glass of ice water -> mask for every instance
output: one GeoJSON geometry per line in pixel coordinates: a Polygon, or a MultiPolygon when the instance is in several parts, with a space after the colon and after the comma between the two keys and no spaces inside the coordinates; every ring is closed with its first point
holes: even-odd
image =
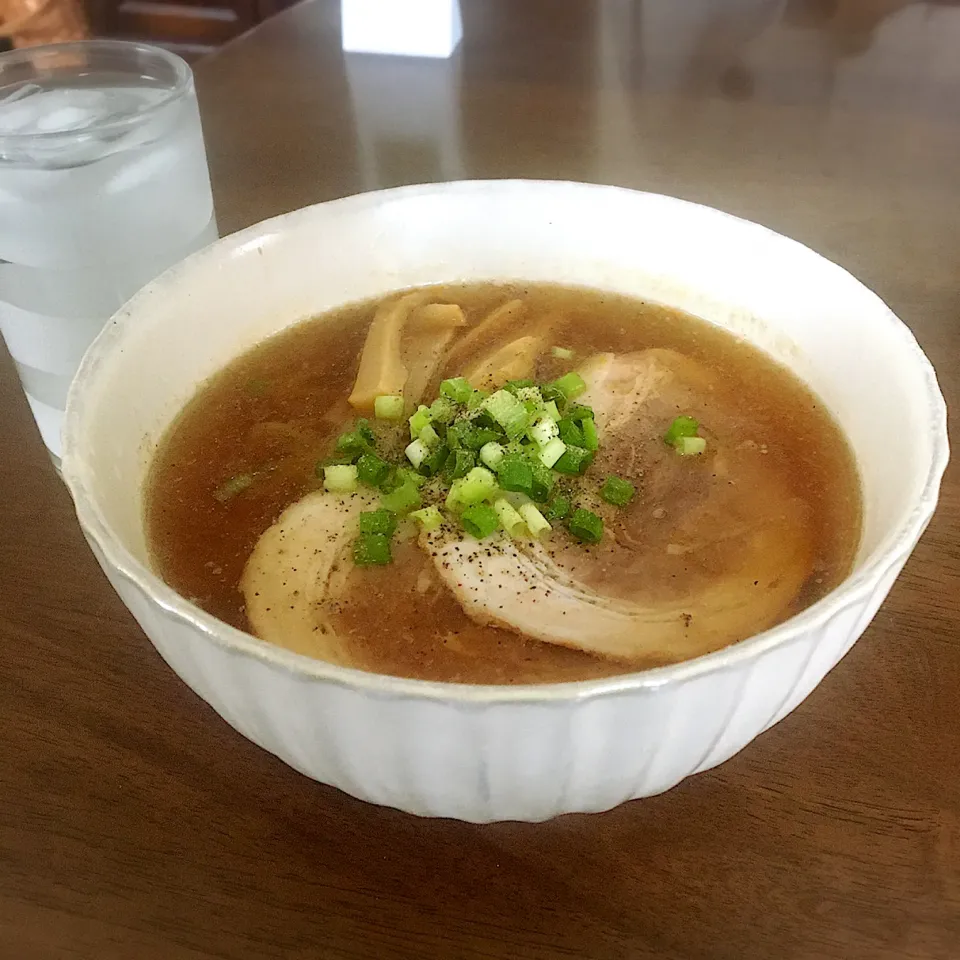
{"type": "Polygon", "coordinates": [[[0,327],[46,446],[58,464],[61,422],[69,384],[85,350],[113,312],[145,283],[188,254],[215,240],[217,231],[192,72],[183,60],[161,49],[123,41],[92,41],[31,48],[0,54],[0,327]]]}

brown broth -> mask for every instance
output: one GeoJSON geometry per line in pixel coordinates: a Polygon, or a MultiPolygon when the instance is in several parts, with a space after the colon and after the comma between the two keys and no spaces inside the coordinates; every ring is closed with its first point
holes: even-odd
{"type": "MultiPolygon", "coordinates": [[[[252,349],[204,384],[160,443],[146,483],[146,521],[155,567],[169,584],[205,610],[240,629],[249,629],[239,585],[245,563],[259,537],[291,503],[320,486],[314,467],[351,415],[345,399],[351,390],[367,326],[376,303],[349,306],[295,326],[252,349]],[[213,495],[226,479],[242,474],[255,474],[251,487],[221,502],[213,495]]],[[[859,541],[861,517],[860,486],[852,454],[838,426],[798,378],[749,344],[712,325],[679,312],[626,297],[553,285],[510,286],[486,284],[438,288],[438,297],[461,304],[470,323],[511,296],[523,297],[528,303],[528,320],[545,315],[557,318],[553,338],[582,356],[601,351],[620,353],[652,347],[668,347],[707,364],[723,385],[724,417],[737,424],[745,440],[763,445],[768,461],[811,512],[816,554],[800,597],[783,614],[783,620],[827,593],[848,574],[859,541]]],[[[611,675],[636,667],[525,638],[504,630],[472,623],[449,592],[439,587],[419,592],[426,560],[414,544],[400,544],[390,568],[358,570],[350,576],[355,587],[341,607],[337,629],[346,638],[356,664],[372,671],[431,679],[481,683],[549,682],[611,675]]],[[[636,509],[654,510],[658,504],[644,500],[642,487],[636,509]]]]}

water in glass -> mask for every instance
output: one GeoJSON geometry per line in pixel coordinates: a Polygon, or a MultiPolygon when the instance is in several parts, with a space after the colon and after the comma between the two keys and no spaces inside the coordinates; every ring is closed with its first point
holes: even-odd
{"type": "MultiPolygon", "coordinates": [[[[69,384],[86,348],[112,313],[146,282],[189,253],[216,239],[217,232],[199,115],[189,70],[181,61],[176,82],[151,76],[148,69],[119,70],[117,56],[110,56],[103,71],[89,68],[97,59],[85,56],[86,71],[36,71],[38,76],[5,86],[0,56],[0,326],[45,443],[55,459],[59,453],[59,432],[69,384]]],[[[131,44],[141,57],[152,54],[173,60],[170,54],[131,44]]],[[[122,44],[105,44],[117,53],[122,44]]]]}

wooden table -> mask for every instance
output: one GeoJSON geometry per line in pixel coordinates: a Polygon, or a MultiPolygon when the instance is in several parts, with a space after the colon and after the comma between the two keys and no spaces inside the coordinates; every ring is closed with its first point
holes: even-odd
{"type": "MultiPolygon", "coordinates": [[[[238,736],[169,672],[107,585],[76,528],[67,495],[50,468],[6,359],[0,394],[0,956],[12,960],[111,960],[495,958],[653,958],[740,960],[956,958],[960,949],[960,482],[951,470],[934,523],[864,639],[797,711],[731,761],[657,798],[632,803],[605,815],[567,817],[542,825],[475,826],[421,820],[358,802],[300,776],[238,736]]],[[[465,41],[449,63],[343,58],[338,45],[338,3],[314,0],[270,21],[202,63],[197,72],[220,220],[226,231],[295,207],[376,186],[428,179],[518,176],[596,180],[678,194],[763,222],[837,259],[878,291],[909,324],[938,368],[950,404],[960,397],[960,7],[880,0],[768,3],[758,0],[464,0],[465,41]]]]}

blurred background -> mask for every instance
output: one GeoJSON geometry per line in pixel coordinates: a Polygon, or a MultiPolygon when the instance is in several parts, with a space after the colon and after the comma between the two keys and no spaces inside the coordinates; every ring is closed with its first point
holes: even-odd
{"type": "Polygon", "coordinates": [[[296,0],[0,0],[0,49],[74,40],[89,37],[110,37],[148,41],[167,47],[189,60],[195,60],[294,3],[296,0]]]}
{"type": "MultiPolygon", "coordinates": [[[[0,48],[64,41],[92,36],[143,40],[164,46],[193,61],[291,5],[297,0],[0,0],[0,48]]],[[[722,19],[729,21],[732,10],[741,15],[746,32],[761,31],[774,22],[820,32],[830,37],[836,54],[853,57],[869,49],[881,25],[909,7],[939,8],[960,5],[960,0],[665,0],[582,0],[586,22],[590,20],[597,6],[629,7],[639,23],[645,8],[669,9],[671,16],[686,16],[703,24],[703,37],[710,36],[710,27],[722,19]]],[[[728,94],[750,95],[750,75],[734,61],[722,79],[728,94]]],[[[537,0],[515,0],[518,7],[539,5],[549,17],[549,5],[537,0]]],[[[460,0],[466,18],[473,3],[482,4],[484,0],[460,0]]],[[[738,39],[746,43],[750,38],[746,34],[738,39]]],[[[716,43],[715,34],[708,42],[716,43]]]]}

